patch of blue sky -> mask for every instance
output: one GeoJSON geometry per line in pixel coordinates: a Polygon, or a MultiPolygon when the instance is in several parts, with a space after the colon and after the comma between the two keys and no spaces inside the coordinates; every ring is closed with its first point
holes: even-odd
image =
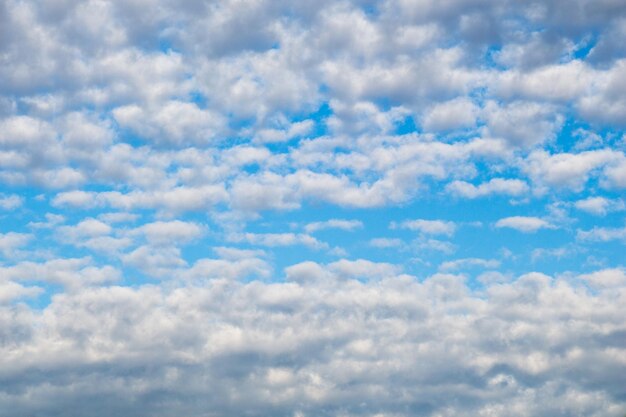
{"type": "Polygon", "coordinates": [[[421,131],[419,125],[415,122],[415,118],[412,116],[405,116],[394,124],[395,130],[393,133],[396,135],[404,135],[412,133],[420,133],[421,131]]]}
{"type": "Polygon", "coordinates": [[[581,60],[585,60],[593,48],[597,45],[598,39],[598,34],[594,32],[594,33],[589,34],[582,38],[576,45],[576,47],[572,53],[572,58],[581,60]]]}

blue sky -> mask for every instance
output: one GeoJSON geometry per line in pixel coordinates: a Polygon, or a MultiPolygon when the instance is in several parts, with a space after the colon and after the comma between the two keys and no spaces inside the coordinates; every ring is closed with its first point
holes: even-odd
{"type": "Polygon", "coordinates": [[[56,416],[75,410],[77,416],[129,415],[172,416],[621,416],[626,412],[625,371],[626,241],[626,6],[619,1],[559,0],[528,2],[482,0],[276,1],[171,2],[166,0],[6,1],[0,5],[0,372],[0,414],[56,416]]]}

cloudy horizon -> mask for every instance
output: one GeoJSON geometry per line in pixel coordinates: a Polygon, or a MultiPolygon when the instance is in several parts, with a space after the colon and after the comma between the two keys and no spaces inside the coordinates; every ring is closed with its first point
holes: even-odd
{"type": "Polygon", "coordinates": [[[0,1],[0,414],[18,417],[184,416],[385,417],[399,416],[622,417],[626,414],[626,34],[626,3],[619,0],[451,0],[251,1],[92,0],[0,1]]]}

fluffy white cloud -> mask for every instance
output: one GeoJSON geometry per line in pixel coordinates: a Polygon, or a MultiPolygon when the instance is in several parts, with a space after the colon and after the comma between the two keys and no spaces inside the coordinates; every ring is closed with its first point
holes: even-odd
{"type": "Polygon", "coordinates": [[[16,251],[28,244],[29,240],[30,240],[34,237],[30,234],[11,232],[9,232],[4,234],[0,233],[0,252],[4,258],[11,258],[16,255],[16,251]]]}
{"type": "Polygon", "coordinates": [[[178,269],[187,266],[187,262],[181,257],[181,252],[179,248],[171,246],[160,247],[156,247],[148,245],[143,245],[121,256],[123,263],[137,269],[150,277],[157,278],[170,278],[175,274],[178,269]]]}
{"type": "Polygon", "coordinates": [[[469,258],[463,258],[450,261],[443,262],[438,268],[442,271],[453,271],[470,267],[479,267],[487,269],[494,269],[500,267],[500,261],[493,259],[469,258]]]}
{"type": "Polygon", "coordinates": [[[584,95],[585,91],[595,75],[593,69],[581,61],[576,60],[560,65],[549,65],[540,67],[532,71],[516,70],[508,71],[499,75],[499,79],[496,84],[498,93],[505,97],[511,97],[520,96],[531,99],[545,99],[557,101],[573,100],[584,95]]]}
{"type": "Polygon", "coordinates": [[[7,210],[13,210],[19,207],[23,204],[23,199],[21,196],[13,194],[14,195],[0,195],[0,208],[7,210]]]}
{"type": "Polygon", "coordinates": [[[399,224],[392,223],[391,228],[401,228],[419,232],[428,235],[445,235],[450,236],[455,232],[456,228],[455,223],[450,221],[436,220],[414,219],[416,220],[408,220],[404,221],[399,224]]]}
{"type": "Polygon", "coordinates": [[[423,128],[430,131],[443,131],[471,127],[475,125],[478,114],[478,107],[472,101],[465,98],[461,98],[442,103],[437,104],[426,111],[422,121],[423,128]]]}
{"type": "Polygon", "coordinates": [[[0,271],[5,280],[19,280],[31,282],[38,282],[50,284],[59,284],[64,286],[67,290],[76,291],[86,286],[99,286],[116,282],[121,279],[121,274],[119,270],[111,266],[107,265],[102,267],[94,266],[91,258],[85,257],[86,258],[60,259],[54,259],[46,261],[42,263],[37,263],[28,261],[19,263],[13,266],[4,266],[0,267],[0,271]]]}
{"type": "Polygon", "coordinates": [[[580,190],[584,187],[590,176],[594,171],[611,163],[621,160],[623,153],[608,149],[601,149],[572,154],[574,153],[566,153],[550,154],[544,150],[532,152],[524,163],[523,168],[536,183],[559,187],[565,187],[580,190]]]}
{"type": "Polygon", "coordinates": [[[486,122],[486,126],[483,135],[489,137],[501,138],[514,147],[530,147],[553,139],[563,123],[563,118],[552,105],[542,103],[521,101],[516,101],[505,106],[501,106],[493,102],[489,102],[483,110],[482,115],[486,122]]]}
{"type": "Polygon", "coordinates": [[[588,282],[593,288],[602,289],[611,289],[620,288],[626,285],[626,273],[621,269],[606,269],[587,274],[581,275],[580,278],[588,282]]]}
{"type": "Polygon", "coordinates": [[[303,245],[313,249],[323,249],[328,248],[328,244],[320,241],[314,237],[307,234],[297,233],[245,233],[243,234],[234,234],[228,237],[230,240],[235,242],[242,241],[247,242],[251,244],[271,247],[284,246],[303,245]]]}
{"type": "Polygon", "coordinates": [[[246,256],[239,255],[232,259],[232,251],[223,259],[201,259],[197,261],[188,269],[179,273],[182,278],[188,280],[205,280],[209,279],[224,280],[241,280],[246,278],[263,279],[268,278],[272,272],[272,266],[266,261],[253,255],[258,255],[258,251],[248,251],[246,256]]]}
{"type": "Polygon", "coordinates": [[[401,270],[395,265],[387,263],[378,263],[363,259],[354,260],[354,261],[343,259],[328,265],[328,269],[332,272],[341,277],[345,277],[355,279],[364,279],[368,280],[372,279],[390,277],[397,275],[401,270]]]}
{"type": "Polygon", "coordinates": [[[222,185],[211,185],[194,188],[190,187],[176,187],[171,189],[148,191],[133,191],[126,194],[117,191],[99,192],[101,193],[78,191],[61,192],[53,199],[52,204],[57,207],[68,206],[76,206],[84,208],[99,207],[111,207],[124,210],[143,209],[157,209],[169,213],[176,213],[182,211],[192,211],[210,207],[226,199],[227,195],[222,185]]]}
{"type": "Polygon", "coordinates": [[[590,197],[583,200],[576,201],[574,205],[577,209],[599,216],[606,215],[608,212],[624,210],[625,208],[624,202],[621,200],[612,200],[602,197],[590,197]]]}
{"type": "Polygon", "coordinates": [[[44,292],[42,288],[34,286],[23,286],[15,282],[9,281],[2,281],[0,284],[0,305],[13,300],[23,298],[34,297],[44,292]]]}
{"type": "Polygon", "coordinates": [[[523,216],[513,216],[511,217],[503,218],[497,221],[494,225],[498,228],[510,228],[526,233],[533,233],[541,229],[545,229],[546,228],[550,229],[555,227],[547,221],[543,219],[535,217],[523,216]]]}
{"type": "Polygon", "coordinates": [[[329,229],[339,229],[349,231],[364,227],[362,221],[356,220],[331,219],[326,221],[320,222],[315,222],[305,225],[304,230],[308,233],[312,233],[320,230],[329,229]]]}
{"type": "Polygon", "coordinates": [[[493,178],[487,182],[480,184],[477,186],[464,181],[454,181],[446,186],[446,190],[451,193],[459,196],[471,199],[486,196],[493,194],[499,194],[515,196],[523,195],[529,191],[529,187],[524,181],[517,179],[513,179],[493,178]]]}
{"type": "Polygon", "coordinates": [[[284,142],[297,137],[304,136],[310,133],[314,126],[314,122],[311,120],[305,120],[293,123],[289,123],[281,129],[271,128],[262,129],[257,132],[254,138],[254,142],[259,143],[271,143],[284,142]]]}
{"type": "Polygon", "coordinates": [[[194,223],[185,222],[178,220],[172,221],[159,221],[151,223],[147,223],[133,230],[129,231],[129,235],[143,235],[149,244],[171,244],[188,242],[199,237],[203,234],[203,227],[194,223]]]}
{"type": "Polygon", "coordinates": [[[623,96],[626,91],[626,84],[623,79],[623,74],[626,69],[626,59],[617,60],[612,67],[604,71],[597,72],[594,77],[590,94],[581,98],[578,104],[579,111],[585,117],[595,122],[606,123],[620,127],[624,127],[624,118],[626,115],[626,101],[623,96]]]}
{"type": "Polygon", "coordinates": [[[191,143],[206,144],[211,143],[225,131],[226,121],[222,115],[200,109],[195,104],[177,101],[173,101],[163,105],[151,113],[136,105],[131,105],[117,108],[113,110],[113,115],[120,126],[130,129],[149,140],[172,143],[176,145],[183,145],[191,143]]]}

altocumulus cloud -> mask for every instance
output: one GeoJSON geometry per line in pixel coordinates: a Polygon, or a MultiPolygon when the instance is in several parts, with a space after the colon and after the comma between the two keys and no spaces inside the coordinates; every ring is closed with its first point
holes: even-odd
{"type": "Polygon", "coordinates": [[[70,2],[6,0],[0,4],[0,414],[19,417],[96,416],[403,416],[622,417],[626,411],[626,297],[624,199],[626,184],[626,47],[626,3],[611,0],[479,1],[389,0],[216,2],[151,0],[70,2]]]}

